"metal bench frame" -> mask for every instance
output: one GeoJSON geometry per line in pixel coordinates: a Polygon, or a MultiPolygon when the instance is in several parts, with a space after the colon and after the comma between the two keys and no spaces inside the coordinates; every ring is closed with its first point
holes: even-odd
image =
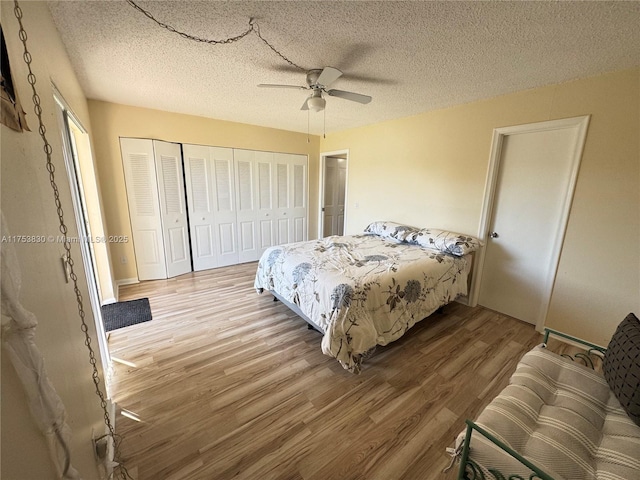
{"type": "MultiPolygon", "coordinates": [[[[554,478],[489,433],[471,420],[466,420],[467,429],[464,441],[455,453],[460,455],[460,465],[457,480],[488,480],[478,464],[469,458],[471,438],[474,430],[531,470],[528,480],[538,479],[543,480],[554,480],[554,478]]],[[[552,329],[546,328],[542,347],[546,348],[550,335],[556,336],[588,348],[586,353],[581,352],[574,355],[563,354],[561,355],[574,361],[581,361],[590,368],[595,369],[594,357],[602,358],[607,349],[605,348],[552,329]]],[[[519,475],[506,475],[496,469],[487,468],[495,480],[527,480],[519,475]]]]}

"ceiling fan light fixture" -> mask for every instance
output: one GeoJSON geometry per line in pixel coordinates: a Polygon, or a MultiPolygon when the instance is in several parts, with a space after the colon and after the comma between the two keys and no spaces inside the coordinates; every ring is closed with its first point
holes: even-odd
{"type": "Polygon", "coordinates": [[[324,98],[317,96],[311,96],[313,97],[309,98],[307,104],[309,109],[315,112],[323,111],[326,105],[326,101],[324,98]]]}

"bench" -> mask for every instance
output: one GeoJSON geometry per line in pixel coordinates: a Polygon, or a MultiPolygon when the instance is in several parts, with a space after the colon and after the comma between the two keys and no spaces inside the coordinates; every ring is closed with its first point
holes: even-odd
{"type": "Polygon", "coordinates": [[[545,330],[544,343],[524,355],[506,387],[481,413],[476,421],[466,420],[467,428],[458,437],[453,453],[460,461],[458,480],[500,480],[531,479],[554,480],[640,480],[640,320],[630,313],[620,324],[606,349],[550,329],[545,330]],[[547,344],[550,334],[585,346],[589,352],[563,356],[549,351],[547,344]],[[594,357],[600,357],[603,374],[594,370],[594,357]]]}

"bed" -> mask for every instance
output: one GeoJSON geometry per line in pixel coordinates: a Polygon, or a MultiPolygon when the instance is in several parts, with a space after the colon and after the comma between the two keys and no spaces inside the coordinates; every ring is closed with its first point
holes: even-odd
{"type": "Polygon", "coordinates": [[[322,353],[336,358],[344,368],[354,373],[359,373],[364,359],[379,345],[385,345],[399,338],[418,322],[458,297],[467,295],[468,276],[471,268],[471,255],[481,244],[475,237],[433,229],[421,229],[392,222],[374,222],[368,226],[363,234],[346,236],[332,236],[317,240],[282,245],[267,249],[259,261],[254,285],[258,292],[269,291],[323,334],[322,353]]]}

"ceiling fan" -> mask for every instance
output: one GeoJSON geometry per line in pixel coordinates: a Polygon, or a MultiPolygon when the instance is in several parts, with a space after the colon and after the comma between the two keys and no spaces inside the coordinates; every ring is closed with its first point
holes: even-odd
{"type": "Polygon", "coordinates": [[[310,110],[318,112],[325,108],[326,101],[323,97],[323,92],[328,95],[353,101],[363,104],[367,104],[373,100],[371,96],[335,89],[328,89],[326,88],[342,75],[341,71],[332,67],[326,67],[323,69],[314,69],[307,72],[306,79],[307,86],[286,85],[272,84],[259,84],[258,87],[273,88],[292,88],[312,91],[311,95],[306,99],[300,110],[310,110]]]}

